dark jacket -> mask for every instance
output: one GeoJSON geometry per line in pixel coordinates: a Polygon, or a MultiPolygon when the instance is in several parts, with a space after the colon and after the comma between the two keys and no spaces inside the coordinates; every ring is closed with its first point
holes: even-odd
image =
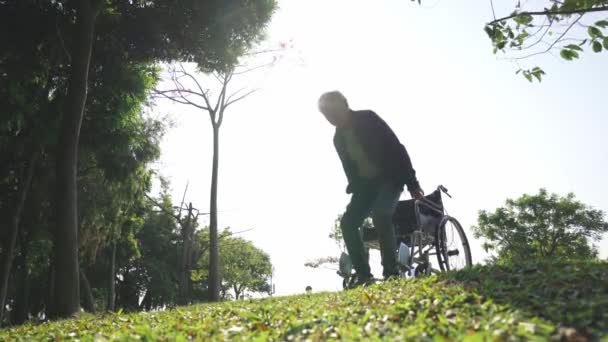
{"type": "MultiPolygon", "coordinates": [[[[351,111],[352,117],[349,127],[353,129],[354,135],[369,159],[380,170],[380,174],[376,180],[382,182],[386,181],[395,182],[400,186],[407,185],[408,191],[414,191],[420,188],[418,181],[409,156],[405,148],[385,121],[372,111],[368,110],[361,111],[351,111]]],[[[347,194],[356,191],[357,187],[366,182],[358,174],[356,164],[348,156],[341,128],[336,128],[334,139],[334,145],[340,158],[349,183],[347,194]]]]}

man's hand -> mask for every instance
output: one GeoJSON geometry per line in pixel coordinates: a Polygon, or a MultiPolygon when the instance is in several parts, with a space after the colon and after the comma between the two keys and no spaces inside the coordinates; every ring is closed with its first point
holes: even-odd
{"type": "Polygon", "coordinates": [[[422,189],[418,189],[410,192],[411,197],[417,200],[420,200],[424,198],[424,193],[422,189]]]}

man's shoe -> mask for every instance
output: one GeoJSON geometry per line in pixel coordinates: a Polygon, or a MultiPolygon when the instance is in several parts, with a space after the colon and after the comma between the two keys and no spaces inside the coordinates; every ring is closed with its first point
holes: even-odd
{"type": "Polygon", "coordinates": [[[371,285],[375,283],[375,280],[372,275],[364,276],[355,275],[353,280],[349,283],[348,289],[352,289],[362,286],[360,287],[365,287],[371,285]]]}
{"type": "Polygon", "coordinates": [[[384,281],[386,282],[393,281],[401,279],[400,278],[399,274],[392,274],[384,277],[384,281]]]}

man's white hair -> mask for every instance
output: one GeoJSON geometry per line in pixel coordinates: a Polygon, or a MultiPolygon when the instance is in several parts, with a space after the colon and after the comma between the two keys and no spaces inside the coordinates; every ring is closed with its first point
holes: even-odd
{"type": "Polygon", "coordinates": [[[348,102],[345,96],[341,92],[337,91],[332,91],[322,94],[319,99],[318,104],[319,110],[323,111],[323,108],[326,108],[330,106],[334,106],[337,104],[344,104],[348,109],[348,102]]]}

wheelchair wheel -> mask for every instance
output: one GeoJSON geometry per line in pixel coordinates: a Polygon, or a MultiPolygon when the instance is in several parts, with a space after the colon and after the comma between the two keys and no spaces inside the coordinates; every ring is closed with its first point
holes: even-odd
{"type": "Polygon", "coordinates": [[[436,231],[435,242],[436,252],[440,269],[444,272],[454,270],[458,270],[472,265],[471,253],[468,241],[463,229],[459,222],[454,218],[449,216],[445,216],[440,223],[436,231]]]}

